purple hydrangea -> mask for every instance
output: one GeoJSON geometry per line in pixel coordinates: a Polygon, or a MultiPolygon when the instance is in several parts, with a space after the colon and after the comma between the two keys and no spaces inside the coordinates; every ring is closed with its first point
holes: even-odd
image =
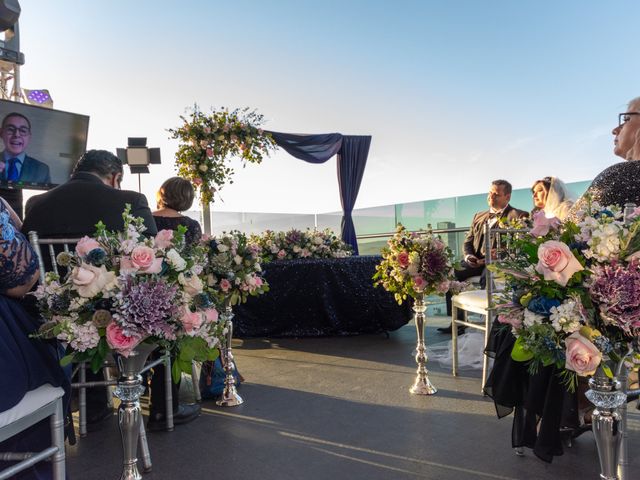
{"type": "Polygon", "coordinates": [[[597,303],[607,323],[611,323],[617,326],[629,334],[640,328],[640,264],[636,261],[632,261],[627,267],[614,261],[609,265],[598,266],[594,267],[594,275],[591,283],[590,290],[593,301],[597,303]]]}
{"type": "Polygon", "coordinates": [[[174,327],[168,323],[169,319],[177,313],[179,303],[176,298],[178,290],[177,286],[171,286],[161,279],[145,279],[137,283],[131,278],[122,292],[118,294],[114,318],[118,321],[126,335],[157,336],[169,339],[175,338],[174,327]]]}

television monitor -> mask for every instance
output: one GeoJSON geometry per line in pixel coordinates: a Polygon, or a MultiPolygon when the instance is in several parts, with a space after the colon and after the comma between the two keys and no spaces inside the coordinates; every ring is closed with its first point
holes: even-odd
{"type": "Polygon", "coordinates": [[[76,162],[86,149],[89,121],[89,116],[4,100],[0,100],[0,122],[10,113],[19,113],[27,118],[31,126],[30,131],[24,129],[25,123],[23,119],[12,117],[9,127],[0,132],[0,145],[2,149],[0,156],[0,188],[47,190],[67,181],[76,162]],[[25,153],[24,161],[20,164],[20,177],[16,178],[18,168],[12,166],[21,151],[25,153]],[[10,142],[12,146],[8,147],[4,142],[10,142]]]}

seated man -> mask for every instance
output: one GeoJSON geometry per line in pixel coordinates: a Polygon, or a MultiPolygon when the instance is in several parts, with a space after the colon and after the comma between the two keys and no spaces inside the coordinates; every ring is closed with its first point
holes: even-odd
{"type": "MultiPolygon", "coordinates": [[[[481,287],[484,288],[485,254],[485,241],[484,228],[488,221],[493,229],[501,221],[506,221],[529,217],[528,213],[513,207],[509,205],[512,189],[511,184],[505,180],[494,180],[491,185],[487,199],[489,210],[476,213],[473,218],[472,224],[463,244],[463,259],[461,263],[462,268],[455,271],[456,280],[463,281],[475,276],[481,276],[481,287]]],[[[446,293],[447,314],[451,317],[451,294],[446,293]]],[[[451,333],[451,325],[437,329],[444,333],[451,333]]]]}
{"type": "MultiPolygon", "coordinates": [[[[25,217],[22,230],[25,234],[33,230],[42,238],[77,238],[95,233],[95,224],[102,220],[108,230],[122,230],[123,226],[122,214],[127,203],[131,205],[131,215],[144,218],[145,234],[155,235],[158,231],[145,196],[137,192],[120,190],[123,173],[123,163],[112,153],[102,150],[90,150],[79,159],[69,181],[43,194],[29,198],[25,208],[25,217]]],[[[103,386],[87,389],[88,423],[97,423],[111,415],[106,403],[106,392],[103,386]]],[[[198,405],[178,405],[178,388],[173,385],[174,417],[174,424],[185,423],[197,417],[201,411],[198,405]]],[[[151,394],[152,412],[152,424],[161,425],[165,417],[164,389],[157,389],[151,394]]],[[[164,366],[154,367],[155,375],[164,376],[164,366]]],[[[101,377],[89,378],[92,372],[88,372],[87,381],[100,381],[101,377]]],[[[49,258],[45,254],[45,265],[50,271],[49,258]]]]}

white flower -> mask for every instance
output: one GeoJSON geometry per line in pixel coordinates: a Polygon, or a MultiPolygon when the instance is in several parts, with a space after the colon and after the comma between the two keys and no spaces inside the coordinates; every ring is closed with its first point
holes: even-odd
{"type": "Polygon", "coordinates": [[[563,331],[567,333],[572,333],[580,329],[582,325],[581,321],[582,319],[580,312],[575,301],[571,299],[564,301],[560,306],[551,308],[551,312],[550,319],[554,328],[558,332],[563,331]]]}
{"type": "Polygon", "coordinates": [[[229,250],[229,247],[221,243],[216,245],[219,252],[225,252],[229,250]]]}
{"type": "Polygon", "coordinates": [[[186,262],[175,249],[171,249],[166,253],[166,257],[170,265],[178,272],[182,271],[186,268],[187,264],[186,262]]]}
{"type": "Polygon", "coordinates": [[[535,324],[539,324],[542,323],[545,318],[544,316],[535,313],[525,308],[524,313],[524,318],[523,323],[525,327],[530,327],[535,324]]]}

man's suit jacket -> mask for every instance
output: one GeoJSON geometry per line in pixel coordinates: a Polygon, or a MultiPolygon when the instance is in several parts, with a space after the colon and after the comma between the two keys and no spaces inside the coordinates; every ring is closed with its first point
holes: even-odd
{"type": "MultiPolygon", "coordinates": [[[[484,233],[485,225],[492,215],[490,211],[483,211],[475,214],[473,218],[472,224],[463,244],[464,255],[473,255],[479,258],[485,258],[484,233]]],[[[499,217],[500,220],[513,220],[528,217],[528,212],[523,211],[507,205],[499,217]]],[[[498,225],[497,221],[494,226],[498,225]]]]}
{"type": "MultiPolygon", "coordinates": [[[[25,182],[47,184],[51,183],[50,170],[48,165],[30,156],[25,156],[20,173],[19,181],[25,182]]],[[[2,174],[2,179],[7,180],[8,169],[9,167],[7,163],[2,174]]]]}
{"type": "Polygon", "coordinates": [[[122,213],[127,203],[131,205],[131,215],[143,218],[146,229],[145,234],[154,235],[158,232],[145,196],[137,192],[115,189],[105,184],[96,176],[89,173],[81,172],[73,175],[69,181],[43,194],[32,197],[27,201],[22,231],[26,234],[30,231],[36,231],[41,238],[77,238],[95,233],[95,225],[101,220],[109,230],[121,230],[123,226],[122,213]]]}

